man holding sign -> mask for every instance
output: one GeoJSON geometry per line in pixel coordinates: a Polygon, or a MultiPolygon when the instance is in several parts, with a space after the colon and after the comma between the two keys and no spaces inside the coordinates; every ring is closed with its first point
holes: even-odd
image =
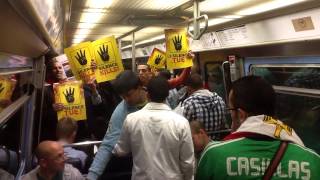
{"type": "MultiPolygon", "coordinates": [[[[46,84],[44,95],[44,107],[42,119],[46,120],[42,124],[42,131],[40,136],[42,140],[55,140],[55,129],[57,122],[58,118],[58,114],[61,114],[67,107],[68,102],[71,104],[77,101],[80,102],[80,96],[76,97],[74,96],[80,92],[80,87],[78,90],[74,89],[76,87],[65,87],[59,94],[59,101],[56,101],[54,97],[53,84],[46,84]],[[65,105],[61,103],[64,99],[65,105]]],[[[85,95],[81,96],[83,104],[82,105],[86,108],[81,112],[86,112],[87,117],[79,119],[91,121],[94,119],[92,111],[92,105],[101,103],[101,98],[99,94],[94,85],[91,84],[84,88],[84,94],[85,95]]],[[[71,81],[67,77],[61,63],[54,59],[48,62],[47,67],[48,77],[50,77],[49,81],[46,82],[63,84],[71,81]]],[[[88,131],[86,127],[87,121],[78,121],[79,128],[78,139],[86,138],[88,135],[88,131]]]]}

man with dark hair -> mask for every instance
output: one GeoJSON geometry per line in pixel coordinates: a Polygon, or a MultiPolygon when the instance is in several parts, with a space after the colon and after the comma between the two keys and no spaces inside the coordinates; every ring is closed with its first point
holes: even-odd
{"type": "Polygon", "coordinates": [[[143,63],[137,65],[137,71],[141,82],[143,86],[146,86],[151,78],[154,76],[152,72],[151,71],[151,67],[150,69],[149,65],[145,64],[141,64],[143,63]]]}
{"type": "Polygon", "coordinates": [[[229,103],[234,132],[225,138],[223,142],[212,144],[206,148],[200,159],[196,175],[198,180],[225,179],[307,179],[320,179],[320,157],[316,152],[304,147],[304,145],[293,129],[274,117],[275,111],[275,93],[271,85],[260,77],[254,76],[246,76],[235,81],[229,94],[229,103]]]}
{"type": "Polygon", "coordinates": [[[132,152],[133,158],[133,163],[132,178],[133,180],[146,179],[163,180],[164,179],[189,180],[193,179],[194,158],[194,154],[192,139],[189,125],[187,120],[183,117],[173,112],[168,105],[164,103],[169,91],[169,85],[166,79],[159,77],[154,77],[149,82],[147,87],[149,103],[142,109],[136,112],[129,114],[124,122],[122,132],[118,142],[113,151],[118,155],[122,156],[132,152]]]}
{"type": "MultiPolygon", "coordinates": [[[[216,93],[203,88],[201,75],[197,74],[191,74],[186,80],[185,84],[187,87],[187,92],[189,96],[182,102],[183,114],[189,121],[196,120],[201,121],[204,125],[205,129],[208,133],[212,131],[218,131],[224,129],[226,125],[225,115],[225,111],[226,107],[224,102],[222,98],[216,93]]],[[[219,137],[213,135],[209,136],[213,139],[218,139],[219,137]]]]}
{"type": "MultiPolygon", "coordinates": [[[[56,128],[57,136],[58,140],[61,145],[66,145],[74,143],[75,141],[76,136],[78,127],[77,123],[71,118],[70,117],[67,117],[60,119],[57,125],[57,130],[56,128]]],[[[85,164],[87,157],[87,156],[83,151],[77,150],[71,147],[64,147],[64,151],[65,155],[68,159],[79,159],[81,162],[81,168],[83,169],[85,168],[85,164]]]]}
{"type": "Polygon", "coordinates": [[[40,143],[36,149],[35,153],[38,160],[38,164],[39,166],[22,177],[22,180],[36,180],[49,179],[56,180],[54,179],[73,180],[84,180],[84,178],[78,170],[71,165],[65,163],[64,151],[60,143],[53,141],[44,141],[40,143]]]}
{"type": "MultiPolygon", "coordinates": [[[[87,178],[91,180],[96,180],[103,172],[106,166],[109,162],[112,155],[112,151],[120,135],[122,128],[123,123],[127,115],[140,109],[147,103],[147,98],[146,93],[142,85],[138,76],[134,72],[130,71],[124,71],[118,75],[113,84],[113,87],[122,98],[123,99],[117,106],[113,113],[109,122],[109,126],[107,131],[97,153],[93,162],[91,165],[87,178]]],[[[131,162],[127,162],[128,164],[131,162]]]]}

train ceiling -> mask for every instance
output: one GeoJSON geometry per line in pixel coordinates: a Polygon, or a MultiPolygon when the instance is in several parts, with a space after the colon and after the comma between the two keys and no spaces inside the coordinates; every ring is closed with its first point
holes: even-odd
{"type": "MultiPolygon", "coordinates": [[[[164,38],[163,30],[168,28],[185,27],[188,20],[193,18],[193,0],[103,0],[63,0],[66,11],[64,31],[66,46],[86,41],[92,41],[107,36],[113,35],[117,38],[120,38],[124,45],[131,43],[132,37],[131,32],[135,31],[135,37],[136,43],[155,40],[164,38]]],[[[209,18],[209,27],[215,26],[221,24],[236,21],[260,14],[271,14],[281,10],[289,9],[306,6],[316,0],[204,0],[200,2],[200,8],[201,14],[207,14],[209,18]]]]}

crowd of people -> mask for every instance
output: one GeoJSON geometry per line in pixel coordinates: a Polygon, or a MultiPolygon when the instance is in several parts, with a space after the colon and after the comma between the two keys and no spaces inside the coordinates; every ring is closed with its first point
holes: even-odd
{"type": "Polygon", "coordinates": [[[87,114],[86,121],[75,121],[69,117],[57,121],[56,112],[64,109],[63,104],[58,104],[53,101],[52,83],[68,81],[61,64],[55,60],[48,64],[48,69],[51,74],[49,84],[46,90],[46,107],[45,114],[47,119],[43,126],[42,142],[36,147],[35,154],[38,160],[38,166],[23,177],[23,179],[87,179],[91,180],[102,179],[195,179],[199,180],[214,179],[262,179],[320,179],[320,156],[315,152],[305,147],[303,143],[293,129],[286,125],[275,117],[275,93],[271,85],[261,78],[256,76],[249,76],[241,78],[233,82],[227,103],[216,93],[203,88],[202,76],[192,71],[186,67],[178,77],[172,78],[170,72],[162,70],[155,75],[147,64],[141,64],[137,65],[137,73],[127,70],[120,73],[113,82],[97,83],[93,81],[86,84],[84,90],[87,114]],[[87,163],[87,154],[66,145],[86,139],[93,139],[102,141],[86,175],[81,174],[87,163]],[[232,132],[224,138],[211,132],[227,129],[226,118],[227,111],[231,113],[232,123],[231,127],[232,132]],[[109,167],[117,167],[133,173],[124,173],[118,177],[113,176],[109,167]],[[68,164],[68,159],[79,159],[81,163],[80,170],[68,164]]]}

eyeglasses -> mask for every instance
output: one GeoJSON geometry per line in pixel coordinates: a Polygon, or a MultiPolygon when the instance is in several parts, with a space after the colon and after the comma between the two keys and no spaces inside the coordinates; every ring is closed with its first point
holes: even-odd
{"type": "Polygon", "coordinates": [[[235,111],[239,108],[227,108],[228,111],[235,111]]]}

